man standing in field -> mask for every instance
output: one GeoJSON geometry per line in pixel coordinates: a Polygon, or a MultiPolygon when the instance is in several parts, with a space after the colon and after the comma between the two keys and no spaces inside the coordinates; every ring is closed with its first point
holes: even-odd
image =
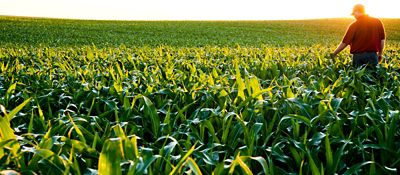
{"type": "Polygon", "coordinates": [[[382,23],[379,19],[368,16],[365,12],[364,5],[358,4],[354,6],[352,15],[357,19],[349,26],[341,44],[337,48],[331,56],[333,58],[350,44],[350,52],[353,56],[353,66],[359,67],[357,66],[367,65],[376,66],[380,62],[382,58],[383,50],[385,43],[385,32],[384,27],[382,23]]]}

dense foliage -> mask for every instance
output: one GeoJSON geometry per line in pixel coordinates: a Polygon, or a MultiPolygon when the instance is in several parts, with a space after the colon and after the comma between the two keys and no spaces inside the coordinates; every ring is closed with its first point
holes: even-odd
{"type": "MultiPolygon", "coordinates": [[[[137,42],[116,35],[116,41],[100,35],[96,38],[93,32],[88,32],[88,36],[93,37],[94,46],[85,39],[69,40],[63,37],[69,34],[62,29],[55,29],[50,33],[59,34],[60,44],[51,37],[24,34],[22,28],[7,32],[0,53],[0,173],[81,174],[286,174],[397,174],[400,166],[400,72],[399,45],[395,37],[391,39],[385,53],[386,59],[376,68],[352,68],[349,54],[345,53],[333,60],[328,57],[335,43],[330,42],[329,46],[313,45],[313,41],[324,42],[328,41],[311,34],[306,36],[296,30],[302,26],[315,25],[315,21],[274,21],[275,26],[286,26],[286,31],[280,31],[260,24],[265,22],[198,22],[215,30],[216,39],[211,39],[201,35],[199,40],[194,36],[174,40],[174,30],[163,31],[162,25],[189,25],[188,29],[196,30],[196,22],[149,22],[141,25],[154,27],[158,32],[172,37],[153,36],[147,33],[140,36],[155,39],[137,42]],[[247,38],[263,38],[264,33],[247,33],[254,25],[264,26],[267,36],[276,36],[271,43],[258,43],[262,40],[251,40],[247,38]],[[242,26],[232,44],[222,34],[227,24],[242,26]],[[303,39],[308,42],[279,48],[285,35],[289,44],[303,39]],[[20,32],[21,37],[9,37],[20,32]],[[103,40],[111,43],[107,48],[103,40]],[[189,46],[181,47],[187,40],[189,46]]],[[[113,22],[72,21],[82,31],[100,30],[99,34],[108,32],[100,24],[113,22]]],[[[17,24],[32,26],[31,33],[41,33],[34,26],[43,23],[60,23],[68,27],[70,21],[41,19],[36,24],[34,19],[16,18],[23,22],[17,24]]],[[[115,28],[142,23],[138,22],[115,22],[115,28]]],[[[388,36],[397,36],[397,29],[388,28],[388,36]]],[[[5,18],[0,23],[15,21],[15,18],[5,18]]],[[[316,31],[335,31],[334,27],[316,31]]],[[[394,21],[386,26],[393,26],[398,21],[394,21]]],[[[75,35],[86,35],[79,32],[75,35]]]]}
{"type": "MultiPolygon", "coordinates": [[[[325,45],[336,45],[341,38],[347,27],[353,21],[349,19],[337,19],[293,21],[133,21],[94,21],[72,20],[55,20],[32,18],[22,18],[0,17],[0,44],[4,46],[41,46],[60,47],[69,46],[73,47],[78,46],[96,45],[96,47],[117,47],[122,44],[129,47],[146,46],[152,47],[157,46],[164,45],[180,47],[227,46],[233,47],[237,45],[255,47],[259,47],[265,44],[275,46],[311,46],[316,44],[325,45]]],[[[388,32],[388,36],[391,41],[400,42],[400,20],[392,19],[385,19],[383,21],[388,32]]]]}

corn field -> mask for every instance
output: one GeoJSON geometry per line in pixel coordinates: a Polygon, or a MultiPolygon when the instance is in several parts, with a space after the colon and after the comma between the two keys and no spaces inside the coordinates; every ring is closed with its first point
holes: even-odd
{"type": "MultiPolygon", "coordinates": [[[[20,45],[4,44],[0,51],[0,174],[195,174],[356,174],[397,174],[400,170],[400,44],[394,38],[385,49],[385,58],[377,68],[352,67],[350,54],[344,53],[332,60],[329,55],[334,48],[334,42],[327,46],[319,44],[282,46],[276,45],[243,46],[239,44],[232,46],[207,45],[203,46],[175,46],[171,44],[152,46],[122,45],[97,48],[96,44],[77,46],[20,45]]],[[[398,29],[389,30],[389,36],[395,36],[398,29]]]]}

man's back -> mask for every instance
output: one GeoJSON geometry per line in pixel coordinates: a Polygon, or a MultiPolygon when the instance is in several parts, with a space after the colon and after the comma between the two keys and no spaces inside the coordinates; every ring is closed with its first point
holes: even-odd
{"type": "Polygon", "coordinates": [[[382,23],[379,19],[371,17],[365,15],[358,18],[355,22],[351,24],[343,39],[343,43],[345,43],[351,46],[351,50],[349,51],[353,54],[355,53],[370,52],[378,52],[381,46],[381,40],[385,39],[385,35],[384,28],[382,23]]]}

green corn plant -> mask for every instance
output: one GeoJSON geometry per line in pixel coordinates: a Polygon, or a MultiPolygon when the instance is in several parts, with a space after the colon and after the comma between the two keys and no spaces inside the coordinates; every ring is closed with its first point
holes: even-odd
{"type": "MultiPolygon", "coordinates": [[[[17,137],[14,132],[14,131],[11,127],[10,120],[26,105],[30,102],[31,98],[29,98],[19,105],[14,109],[11,112],[7,113],[4,106],[0,105],[0,107],[4,116],[0,117],[0,143],[2,143],[0,147],[0,159],[4,157],[4,148],[9,146],[13,157],[17,158],[18,155],[20,150],[20,144],[16,141],[17,137]]],[[[23,166],[22,162],[15,161],[18,165],[19,166],[23,166]]]]}
{"type": "Polygon", "coordinates": [[[0,30],[8,34],[0,36],[0,161],[0,173],[43,174],[261,174],[396,174],[400,163],[399,154],[399,113],[400,99],[398,35],[395,30],[399,24],[397,20],[384,20],[389,38],[384,52],[386,59],[374,69],[364,67],[356,68],[351,66],[351,55],[344,52],[334,59],[329,57],[342,33],[333,31],[343,31],[350,20],[311,21],[190,22],[184,21],[145,22],[131,21],[83,21],[10,17],[0,17],[0,30]],[[66,29],[75,28],[73,37],[66,29]]]}

